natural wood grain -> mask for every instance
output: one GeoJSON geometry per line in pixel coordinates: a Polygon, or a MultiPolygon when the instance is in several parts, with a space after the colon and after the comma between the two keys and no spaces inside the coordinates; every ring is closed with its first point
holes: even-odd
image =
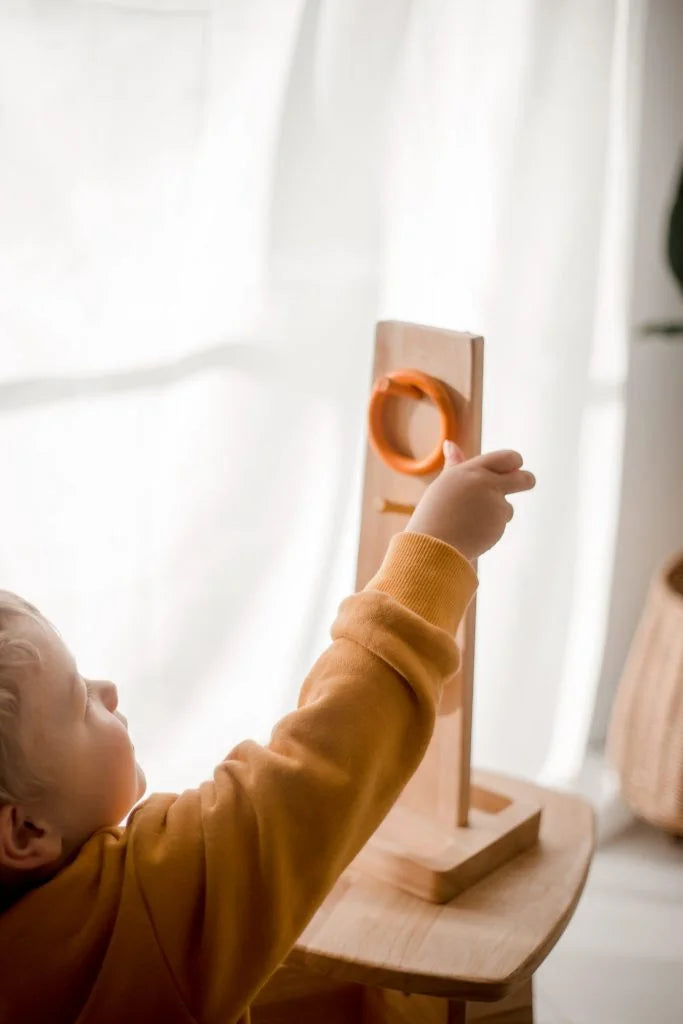
{"type": "Polygon", "coordinates": [[[499,775],[476,772],[474,784],[520,801],[542,806],[539,844],[503,865],[443,906],[429,903],[351,869],[345,872],[302,934],[289,958],[291,964],[319,971],[336,980],[410,992],[476,1000],[500,999],[532,974],[556,942],[570,918],[584,886],[594,845],[593,812],[583,799],[499,775]]]}

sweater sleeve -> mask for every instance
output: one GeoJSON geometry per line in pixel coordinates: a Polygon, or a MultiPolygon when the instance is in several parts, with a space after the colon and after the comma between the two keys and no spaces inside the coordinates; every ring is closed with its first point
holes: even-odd
{"type": "Polygon", "coordinates": [[[239,1017],[290,950],[332,886],[384,818],[422,759],[431,736],[441,687],[458,668],[458,652],[453,636],[477,585],[473,567],[452,547],[426,535],[403,533],[393,536],[380,569],[362,590],[342,601],[331,629],[332,644],[320,656],[302,685],[296,709],[277,722],[266,747],[249,740],[239,743],[198,789],[152,796],[132,813],[128,827],[129,865],[166,962],[189,1012],[204,1024],[224,1024],[239,1017]]]}

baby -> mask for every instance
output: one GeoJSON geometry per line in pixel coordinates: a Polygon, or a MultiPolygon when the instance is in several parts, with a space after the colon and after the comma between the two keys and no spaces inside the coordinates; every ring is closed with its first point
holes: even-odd
{"type": "Polygon", "coordinates": [[[499,540],[513,511],[505,496],[535,486],[517,452],[496,452],[465,461],[453,445],[443,471],[427,488],[404,531],[393,536],[380,569],[363,590],[343,600],[331,629],[332,641],[303,682],[296,709],[276,723],[268,746],[242,741],[198,788],[175,794],[153,794],[128,813],[146,789],[113,682],[84,679],[57,631],[30,603],[7,591],[0,593],[0,1021],[16,1024],[105,1024],[110,1021],[221,1024],[250,1020],[250,1006],[343,871],[379,825],[420,762],[429,741],[443,684],[458,668],[458,652],[453,637],[477,584],[471,562],[499,540]]]}
{"type": "Polygon", "coordinates": [[[145,776],[137,763],[125,718],[117,710],[117,691],[114,683],[82,679],[74,660],[55,628],[28,602],[10,592],[0,591],[0,718],[2,733],[0,760],[0,900],[5,903],[15,889],[25,889],[63,868],[95,830],[120,822],[145,791],[145,776]]]}

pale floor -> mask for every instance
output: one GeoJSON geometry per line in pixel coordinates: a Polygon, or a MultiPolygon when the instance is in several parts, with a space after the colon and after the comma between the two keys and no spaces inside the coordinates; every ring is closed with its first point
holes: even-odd
{"type": "Polygon", "coordinates": [[[683,1024],[683,844],[642,823],[635,823],[597,850],[583,897],[567,929],[536,975],[536,1024],[683,1024]]]}

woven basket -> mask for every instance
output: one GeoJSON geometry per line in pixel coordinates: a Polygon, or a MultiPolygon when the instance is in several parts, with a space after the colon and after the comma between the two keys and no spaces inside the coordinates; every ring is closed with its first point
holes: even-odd
{"type": "Polygon", "coordinates": [[[661,568],[651,582],[644,609],[629,652],[613,709],[608,736],[607,756],[619,772],[623,797],[635,814],[674,834],[683,835],[683,551],[661,568]]]}

